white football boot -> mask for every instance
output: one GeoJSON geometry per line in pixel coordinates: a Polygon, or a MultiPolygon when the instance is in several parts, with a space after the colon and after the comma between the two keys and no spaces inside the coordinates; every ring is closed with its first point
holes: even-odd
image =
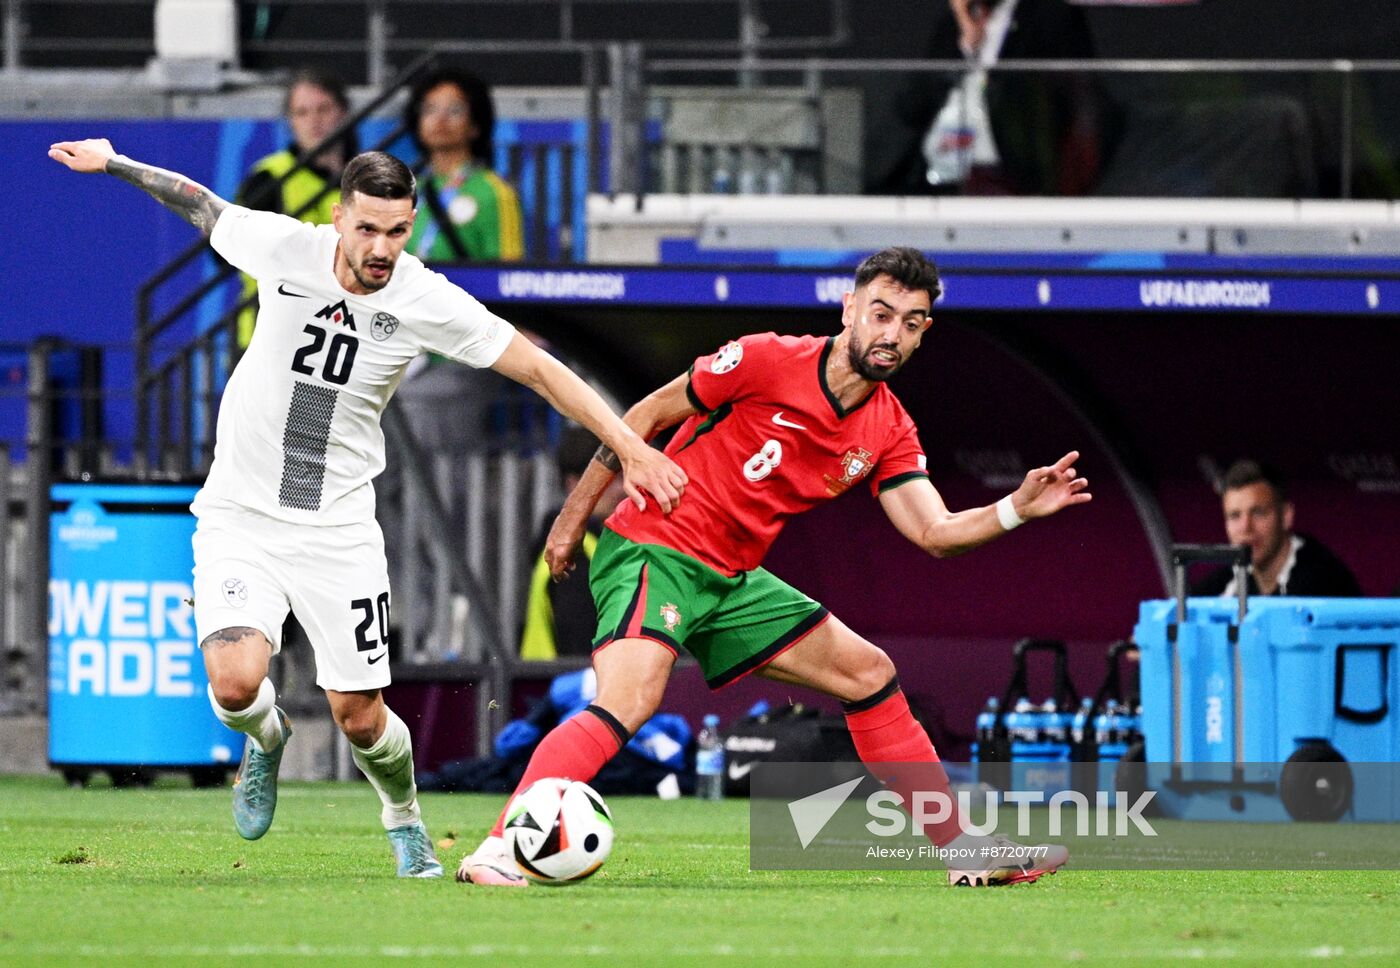
{"type": "Polygon", "coordinates": [[[462,859],[456,874],[456,881],[494,887],[528,887],[529,883],[510,854],[502,837],[488,836],[475,851],[462,859]]]}
{"type": "Polygon", "coordinates": [[[990,842],[982,849],[983,857],[977,859],[986,865],[977,868],[947,869],[948,881],[951,886],[990,887],[1033,883],[1047,874],[1053,874],[1068,861],[1069,851],[1061,845],[1045,844],[1030,846],[1018,844],[999,834],[990,838],[990,842]]]}

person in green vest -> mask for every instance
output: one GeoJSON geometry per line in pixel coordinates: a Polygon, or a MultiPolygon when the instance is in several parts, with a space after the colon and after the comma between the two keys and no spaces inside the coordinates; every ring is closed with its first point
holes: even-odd
{"type": "Polygon", "coordinates": [[[419,185],[419,212],[406,250],[425,261],[453,262],[476,261],[514,261],[524,258],[522,215],[516,190],[492,169],[495,116],[489,88],[480,78],[462,71],[446,69],[429,74],[414,87],[405,110],[405,124],[429,168],[419,185]]]}
{"type": "MultiPolygon", "coordinates": [[[[340,198],[338,186],[343,166],[358,150],[353,132],[314,156],[305,167],[281,181],[313,148],[342,124],[350,111],[345,81],[330,73],[310,67],[296,71],[285,92],[284,113],[292,133],[292,144],[260,159],[254,164],[237,192],[236,203],[250,208],[296,216],[306,223],[331,224],[333,206],[340,198]]],[[[238,347],[246,348],[251,337],[257,308],[254,304],[239,314],[238,347]]],[[[244,277],[243,298],[256,293],[255,281],[244,277]]]]}
{"type": "MultiPolygon", "coordinates": [[[[550,570],[543,553],[549,523],[556,515],[548,514],[534,545],[536,554],[529,584],[524,627],[520,647],[520,658],[524,660],[550,660],[563,656],[587,656],[591,654],[597,620],[596,609],[588,583],[588,569],[604,520],[625,495],[615,479],[598,503],[597,512],[590,521],[572,578],[564,583],[551,581],[550,570]]],[[[562,434],[556,455],[563,493],[571,493],[597,450],[598,440],[581,427],[570,426],[562,434]]]]}

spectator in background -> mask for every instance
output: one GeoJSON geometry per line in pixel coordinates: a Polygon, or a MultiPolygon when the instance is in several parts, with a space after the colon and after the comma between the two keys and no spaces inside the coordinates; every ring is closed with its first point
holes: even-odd
{"type": "MultiPolygon", "coordinates": [[[[1086,195],[1093,189],[1100,175],[1105,102],[1094,80],[1078,75],[992,72],[985,85],[985,106],[996,163],[976,165],[960,187],[963,194],[1086,195]]],[[[927,47],[928,58],[966,61],[970,70],[988,55],[991,62],[1024,59],[1093,59],[1092,40],[1083,9],[1063,0],[947,0],[947,10],[940,11],[927,47]]],[[[879,194],[925,194],[958,186],[933,186],[928,177],[930,165],[924,154],[924,142],[957,81],[952,77],[919,73],[898,96],[893,110],[905,128],[906,150],[872,178],[868,189],[879,194]]]]}
{"type": "Polygon", "coordinates": [[[405,124],[428,163],[428,174],[419,185],[420,205],[407,250],[425,261],[512,261],[524,258],[522,220],[519,200],[513,188],[492,170],[494,110],[488,86],[472,74],[453,70],[433,72],[415,86],[405,112],[405,124]]]}
{"type": "MultiPolygon", "coordinates": [[[[1253,595],[1331,596],[1348,597],[1362,595],[1355,576],[1340,559],[1316,539],[1293,532],[1294,509],[1279,473],[1253,460],[1239,460],[1230,466],[1220,484],[1226,531],[1229,544],[1250,546],[1252,554],[1248,594],[1253,595]]],[[[1231,568],[1218,569],[1192,588],[1194,594],[1234,596],[1237,592],[1231,568]]]]}
{"type": "MultiPolygon", "coordinates": [[[[336,75],[310,67],[297,70],[286,90],[283,111],[292,133],[292,144],[255,162],[236,194],[236,203],[250,208],[295,216],[312,224],[331,224],[333,205],[340,200],[339,185],[342,168],[359,151],[353,131],[308,160],[307,154],[345,121],[350,109],[345,83],[336,75]],[[305,167],[284,180],[280,180],[305,160],[305,167]]],[[[258,309],[254,303],[239,314],[238,341],[240,348],[248,347],[258,309]]],[[[244,276],[243,298],[256,294],[256,281],[244,276]]]]}
{"type": "MultiPolygon", "coordinates": [[[[615,508],[624,495],[614,480],[599,502],[585,534],[575,572],[570,582],[551,581],[549,566],[543,554],[548,529],[558,510],[547,516],[533,546],[535,563],[530,578],[524,628],[520,648],[520,658],[527,660],[550,660],[563,656],[587,656],[591,654],[597,623],[596,609],[588,581],[588,569],[604,520],[615,508]]],[[[571,426],[562,433],[556,456],[564,494],[572,493],[598,448],[598,440],[581,427],[571,426]]]]}

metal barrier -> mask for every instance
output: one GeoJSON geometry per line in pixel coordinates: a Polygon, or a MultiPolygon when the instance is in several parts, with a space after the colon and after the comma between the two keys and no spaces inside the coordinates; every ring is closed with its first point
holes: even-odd
{"type": "MultiPolygon", "coordinates": [[[[471,16],[470,8],[487,5],[502,6],[500,0],[330,0],[301,0],[297,6],[361,7],[364,28],[359,35],[332,40],[322,38],[270,39],[263,37],[270,5],[260,0],[239,0],[253,26],[251,37],[240,44],[245,52],[265,54],[290,54],[301,57],[323,54],[364,55],[366,83],[379,88],[393,75],[391,56],[400,53],[418,54],[431,48],[455,52],[477,52],[479,43],[446,41],[449,29],[426,36],[413,36],[395,24],[427,18],[439,22],[456,8],[471,16]]],[[[740,51],[744,59],[753,59],[765,51],[828,49],[847,43],[851,35],[847,0],[825,0],[827,33],[804,36],[773,36],[761,15],[759,0],[694,0],[693,7],[710,7],[733,15],[734,39],[666,41],[658,46],[671,51],[711,52],[740,51]]],[[[156,52],[152,35],[115,37],[109,31],[96,36],[40,35],[29,28],[25,14],[26,0],[3,0],[3,69],[11,73],[23,68],[27,53],[116,54],[142,59],[156,52]]],[[[628,7],[667,4],[675,0],[517,0],[519,5],[534,8],[543,20],[554,7],[557,41],[564,44],[579,43],[578,7],[628,7]]],[[[68,5],[149,8],[149,0],[44,0],[47,7],[68,5]]],[[[626,38],[628,24],[623,17],[609,17],[610,36],[619,40],[626,38]]],[[[510,44],[514,37],[491,39],[491,50],[498,51],[510,44]]],[[[811,0],[785,0],[790,6],[811,9],[811,0]]],[[[811,10],[805,20],[815,19],[811,10]]]]}
{"type": "MultiPolygon", "coordinates": [[[[1021,59],[1001,61],[986,68],[988,74],[1120,76],[1171,75],[1259,75],[1314,74],[1337,79],[1340,136],[1337,149],[1341,175],[1340,198],[1351,198],[1356,142],[1356,77],[1400,73],[1400,60],[1136,60],[1061,60],[1021,59]]],[[[642,60],[641,68],[649,78],[667,74],[733,75],[738,80],[777,76],[795,78],[816,95],[832,76],[849,77],[862,74],[932,74],[960,80],[971,68],[968,62],[957,60],[911,59],[838,59],[821,57],[744,59],[654,57],[642,60]]]]}
{"type": "MultiPolygon", "coordinates": [[[[476,733],[482,754],[505,719],[515,678],[534,678],[582,666],[587,659],[521,663],[517,647],[528,572],[534,563],[526,558],[539,525],[562,498],[547,433],[498,435],[490,448],[454,455],[427,452],[418,442],[401,403],[387,409],[383,418],[390,467],[379,483],[377,506],[391,560],[391,579],[395,594],[395,680],[469,682],[477,685],[476,733]]],[[[0,588],[0,715],[43,711],[47,670],[49,492],[56,480],[198,480],[188,466],[161,469],[135,461],[131,442],[82,421],[83,410],[133,397],[130,390],[101,387],[99,364],[78,384],[56,379],[55,358],[125,348],[76,347],[46,339],[27,349],[22,384],[0,388],[0,422],[24,434],[0,449],[0,588]],[[23,445],[24,459],[12,464],[9,447],[23,445]]],[[[293,707],[313,707],[316,695],[305,652],[294,647],[283,654],[279,686],[293,707]]],[[[188,396],[171,403],[187,406],[188,396]]]]}
{"type": "Polygon", "coordinates": [[[15,383],[0,392],[0,410],[5,411],[5,425],[12,435],[21,424],[23,437],[0,441],[0,713],[9,715],[42,712],[46,704],[48,613],[48,538],[49,486],[59,453],[55,445],[55,397],[51,375],[51,358],[59,343],[41,339],[26,351],[22,386],[15,383]],[[22,461],[13,460],[14,449],[23,453],[22,461]]]}
{"type": "MultiPolygon", "coordinates": [[[[391,579],[395,594],[395,680],[476,683],[476,736],[483,755],[507,715],[513,680],[577,668],[587,659],[522,663],[516,655],[534,531],[562,498],[547,436],[499,435],[493,447],[453,456],[429,453],[418,443],[400,402],[383,414],[390,469],[380,483],[377,506],[391,560],[391,579]]],[[[56,379],[54,361],[64,356],[118,348],[78,347],[43,339],[27,349],[22,383],[0,388],[0,423],[23,436],[0,445],[0,632],[0,716],[44,711],[47,693],[49,493],[57,480],[198,480],[188,464],[163,470],[137,461],[130,440],[81,421],[83,410],[133,397],[129,389],[101,387],[99,365],[77,385],[56,379]],[[23,444],[23,460],[12,462],[9,449],[23,444]]],[[[293,647],[282,656],[279,687],[292,707],[313,708],[317,698],[306,650],[293,647]]],[[[187,409],[191,396],[170,401],[187,409]]]]}

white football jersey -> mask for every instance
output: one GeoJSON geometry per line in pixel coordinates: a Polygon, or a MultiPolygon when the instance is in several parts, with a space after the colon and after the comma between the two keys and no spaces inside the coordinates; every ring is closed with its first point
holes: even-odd
{"type": "Polygon", "coordinates": [[[196,514],[222,507],[243,508],[298,524],[333,525],[369,520],[375,515],[371,481],[386,465],[380,417],[410,361],[427,350],[478,368],[493,365],[512,339],[514,327],[407,252],[398,258],[390,282],[378,292],[361,296],[343,290],[332,271],[339,236],[331,225],[314,226],[283,215],[230,206],[219,217],[210,238],[213,248],[237,268],[258,280],[259,310],[251,343],[231,375],[221,400],[213,466],[192,507],[196,514]]]}

